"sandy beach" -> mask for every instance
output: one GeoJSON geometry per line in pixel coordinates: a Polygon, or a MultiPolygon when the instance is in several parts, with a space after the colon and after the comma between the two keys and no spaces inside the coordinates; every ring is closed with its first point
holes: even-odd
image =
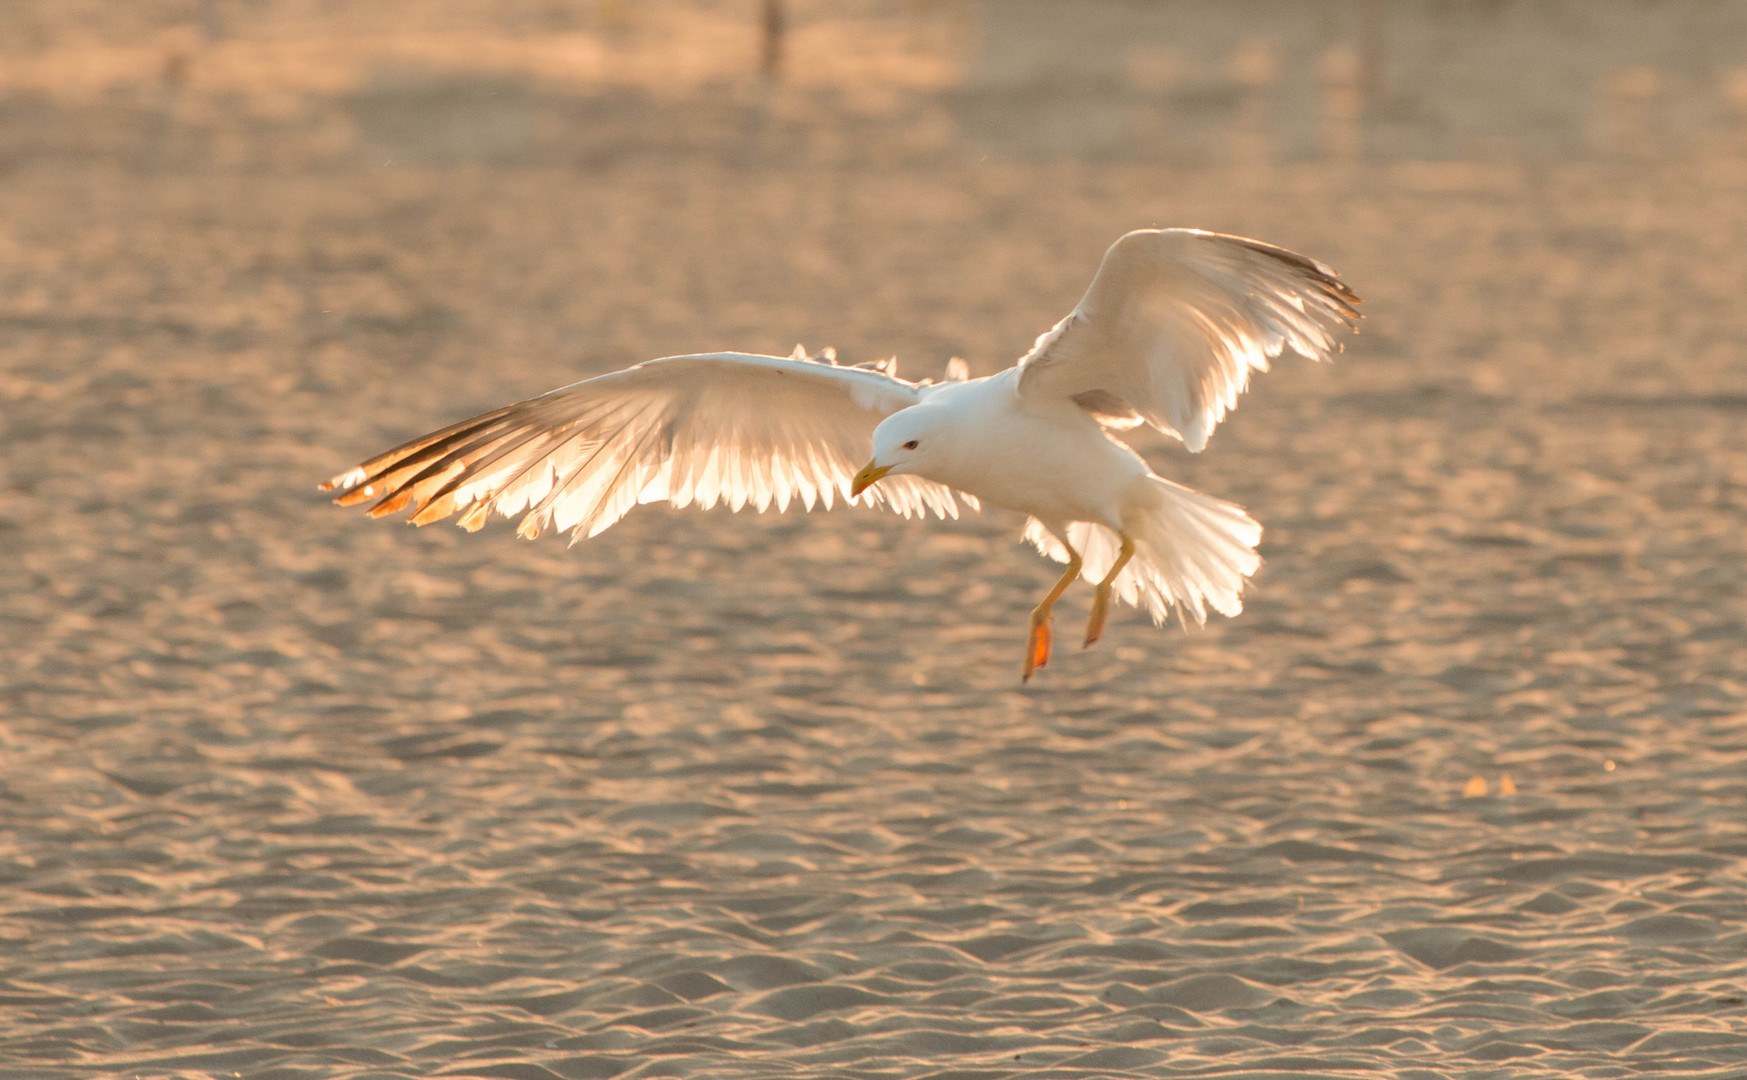
{"type": "MultiPolygon", "coordinates": [[[[783,79],[760,80],[754,3],[388,4],[358,13],[298,2],[62,6],[30,0],[0,23],[0,601],[0,1074],[8,1078],[773,1077],[1739,1077],[1747,1073],[1747,123],[1747,54],[1730,8],[1694,3],[1557,5],[1399,4],[1368,45],[1357,4],[1107,5],[1067,27],[1037,3],[793,3],[783,79]],[[1242,616],[1186,632],[1123,608],[1096,649],[1067,646],[1030,686],[1018,681],[1026,614],[1056,575],[1000,511],[928,524],[862,510],[779,516],[644,507],[587,543],[407,526],[330,506],[315,484],[380,449],[488,407],[655,356],[730,348],[786,354],[799,342],[937,377],[951,355],[992,373],[1072,307],[1114,237],[1150,225],[1194,225],[1265,238],[1326,260],[1365,298],[1363,331],[1332,366],[1287,359],[1257,382],[1202,455],[1143,439],[1155,471],[1245,506],[1265,527],[1262,565],[1242,616]],[[1536,75],[1463,66],[1542,31],[1563,50],[1536,75]]],[[[1057,624],[1069,644],[1090,597],[1069,592],[1057,624]]]]}

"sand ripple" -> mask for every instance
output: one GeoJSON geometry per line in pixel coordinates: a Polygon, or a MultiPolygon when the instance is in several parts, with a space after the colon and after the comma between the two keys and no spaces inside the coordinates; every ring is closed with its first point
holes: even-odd
{"type": "Polygon", "coordinates": [[[727,91],[724,100],[587,99],[526,127],[565,136],[512,161],[383,163],[330,101],[269,114],[190,111],[158,145],[124,99],[0,108],[8,196],[0,210],[0,392],[6,436],[0,520],[0,1071],[8,1077],[619,1077],[1740,1076],[1747,1067],[1747,689],[1742,678],[1747,313],[1747,159],[1723,142],[1683,159],[1500,163],[1453,190],[1386,162],[1302,160],[1251,169],[962,153],[947,104],[921,96],[881,107],[799,95],[767,115],[727,91]],[[1160,471],[1248,505],[1267,526],[1266,564],[1247,613],[1191,635],[1124,617],[1093,652],[1068,650],[1028,689],[1017,684],[1024,614],[1051,577],[999,515],[942,528],[847,512],[798,520],[644,510],[579,548],[372,523],[322,504],[312,485],[361,454],[475,408],[629,360],[692,348],[835,343],[846,355],[1005,361],[1067,308],[1108,238],[1150,221],[1203,223],[1285,241],[1335,263],[1368,299],[1366,336],[1332,369],[1283,363],[1197,459],[1155,447],[1160,471]]]}

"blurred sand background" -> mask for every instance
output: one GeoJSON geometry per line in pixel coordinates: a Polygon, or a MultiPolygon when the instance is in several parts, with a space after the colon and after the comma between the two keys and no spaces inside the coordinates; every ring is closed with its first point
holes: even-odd
{"type": "MultiPolygon", "coordinates": [[[[0,1076],[272,1077],[546,1077],[1735,1076],[1747,1071],[1747,596],[1747,304],[1747,8],[1695,1],[1044,3],[1033,0],[792,0],[780,80],[762,79],[754,0],[470,0],[344,4],[307,0],[11,1],[0,18],[0,1076]],[[1186,634],[1125,612],[1094,651],[1066,648],[1029,688],[1017,681],[1025,614],[1054,576],[1001,513],[941,526],[852,511],[781,518],[647,508],[579,547],[376,522],[327,506],[314,484],[371,452],[477,410],[659,354],[834,345],[848,362],[897,354],[906,374],[1003,367],[1077,300],[1106,244],[1128,228],[1178,223],[1256,235],[1324,258],[1367,299],[1364,332],[1334,366],[1283,361],[1198,456],[1148,443],[1156,470],[1245,505],[1265,524],[1264,565],[1244,615],[1186,634]]],[[[1071,639],[1088,596],[1076,589],[1060,614],[1071,639]]]]}

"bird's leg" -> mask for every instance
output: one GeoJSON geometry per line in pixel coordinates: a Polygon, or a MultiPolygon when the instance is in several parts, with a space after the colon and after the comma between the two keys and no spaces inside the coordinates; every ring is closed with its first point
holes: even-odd
{"type": "Polygon", "coordinates": [[[1080,574],[1082,563],[1080,555],[1064,542],[1064,546],[1069,554],[1069,561],[1066,569],[1061,577],[1031,614],[1022,681],[1029,681],[1036,669],[1045,666],[1050,658],[1052,637],[1050,622],[1053,606],[1068,587],[1080,574]]]}
{"type": "Polygon", "coordinates": [[[1097,584],[1084,647],[1089,647],[1101,638],[1107,615],[1114,581],[1135,553],[1134,540],[1125,532],[1119,532],[1121,547],[1119,554],[1105,577],[1097,584]]]}

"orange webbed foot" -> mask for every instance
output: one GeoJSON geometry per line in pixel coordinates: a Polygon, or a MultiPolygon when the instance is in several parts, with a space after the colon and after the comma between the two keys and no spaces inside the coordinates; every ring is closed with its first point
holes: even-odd
{"type": "Polygon", "coordinates": [[[1048,616],[1041,619],[1033,618],[1027,643],[1022,682],[1028,682],[1036,670],[1046,666],[1050,658],[1053,635],[1048,616]]]}

